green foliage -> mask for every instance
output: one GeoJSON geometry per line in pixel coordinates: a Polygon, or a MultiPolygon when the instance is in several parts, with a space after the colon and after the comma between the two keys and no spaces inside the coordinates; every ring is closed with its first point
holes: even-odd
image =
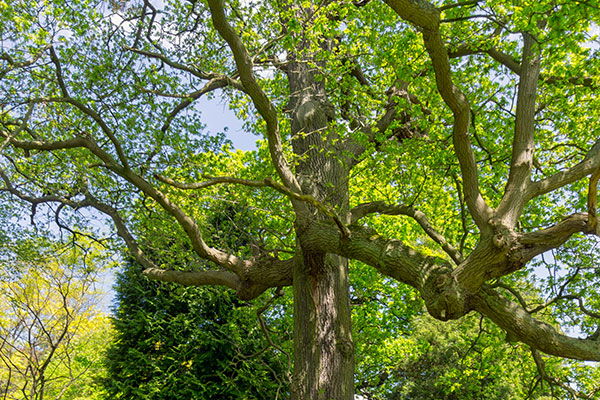
{"type": "MultiPolygon", "coordinates": [[[[216,185],[197,191],[179,190],[156,178],[159,174],[187,184],[225,175],[254,181],[276,176],[267,142],[261,139],[256,152],[234,151],[224,135],[205,132],[203,111],[195,103],[208,84],[226,75],[231,85],[205,96],[221,96],[244,122],[246,133],[264,137],[266,124],[245,91],[230,82],[240,76],[225,40],[214,29],[207,3],[199,1],[166,0],[158,8],[145,1],[0,1],[0,171],[2,175],[0,211],[10,227],[0,231],[0,242],[7,240],[16,224],[15,203],[26,203],[33,222],[50,221],[76,228],[95,225],[98,216],[81,212],[94,198],[117,211],[136,240],[159,266],[180,270],[202,271],[216,267],[196,254],[184,228],[154,200],[163,195],[199,225],[206,244],[249,260],[261,254],[286,259],[296,252],[296,217],[288,199],[271,188],[216,185]],[[93,141],[93,150],[55,145],[83,137],[93,141]],[[26,150],[12,141],[53,144],[45,150],[26,150]],[[50,204],[49,193],[61,206],[31,206],[31,198],[50,204]],[[141,189],[149,186],[161,194],[153,199],[141,189]],[[8,200],[5,191],[19,192],[8,200]]],[[[481,238],[465,203],[463,179],[452,139],[453,116],[440,95],[421,31],[401,20],[384,2],[296,2],[227,0],[227,18],[253,59],[255,77],[276,111],[285,154],[294,168],[307,154],[293,154],[287,65],[294,57],[303,58],[334,112],[322,137],[327,146],[310,150],[339,158],[336,146],[345,140],[365,148],[348,177],[350,206],[373,201],[409,205],[427,215],[429,223],[467,258],[481,238]],[[393,109],[398,115],[386,130],[377,128],[382,115],[393,109]]],[[[431,2],[440,9],[442,39],[450,55],[452,79],[468,98],[471,121],[469,138],[483,198],[493,207],[499,205],[508,174],[515,128],[515,99],[519,78],[508,65],[521,65],[522,32],[530,31],[542,63],[535,117],[535,139],[532,181],[538,181],[578,164],[598,137],[600,129],[598,91],[600,59],[597,45],[598,7],[593,1],[501,0],[469,2],[438,0],[431,2]],[[490,55],[494,50],[510,61],[502,63],[490,55]]],[[[273,398],[288,394],[281,353],[271,348],[252,360],[244,358],[267,345],[252,311],[228,292],[147,282],[137,265],[129,262],[118,279],[117,338],[109,351],[107,390],[117,398],[273,398]]],[[[486,320],[469,317],[464,322],[441,325],[419,315],[424,312],[417,292],[367,266],[352,261],[351,269],[354,333],[357,362],[357,387],[373,397],[420,398],[519,398],[552,395],[541,382],[526,349],[503,343],[503,334],[486,320]]],[[[563,248],[535,259],[529,266],[490,284],[513,301],[525,300],[533,316],[581,336],[597,337],[600,305],[597,241],[574,236],[563,248]],[[521,300],[509,288],[520,288],[521,300]]],[[[529,202],[513,234],[517,236],[544,228],[586,208],[587,181],[579,180],[529,202]]],[[[397,239],[427,256],[450,258],[417,222],[406,217],[373,215],[359,221],[391,240],[397,239]]],[[[596,367],[575,362],[546,359],[547,371],[584,391],[592,391],[598,376],[596,367]]],[[[282,334],[281,347],[290,352],[291,301],[288,295],[265,313],[270,326],[282,334]]],[[[94,352],[101,338],[79,346],[94,352]]],[[[77,358],[85,366],[90,357],[77,358]]],[[[57,229],[50,223],[40,229],[57,229]]]]}
{"type": "Polygon", "coordinates": [[[267,345],[262,332],[257,324],[256,315],[249,305],[241,303],[231,292],[215,288],[186,287],[150,281],[141,274],[141,268],[133,262],[128,262],[117,276],[116,285],[116,307],[113,319],[115,337],[109,347],[105,361],[108,375],[104,385],[111,398],[120,399],[256,399],[272,399],[283,396],[287,389],[283,381],[284,365],[278,354],[271,348],[264,349],[267,345]]]}
{"type": "Polygon", "coordinates": [[[105,392],[94,381],[105,373],[101,361],[105,345],[112,333],[109,319],[99,308],[102,295],[94,286],[109,263],[96,244],[83,241],[66,245],[42,239],[30,239],[20,242],[5,242],[11,245],[1,249],[11,257],[0,259],[0,370],[1,394],[3,398],[16,400],[67,399],[72,400],[105,398],[105,392]]]}

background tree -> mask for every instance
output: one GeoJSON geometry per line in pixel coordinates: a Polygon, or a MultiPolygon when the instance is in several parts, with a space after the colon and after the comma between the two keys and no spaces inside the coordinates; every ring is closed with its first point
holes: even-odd
{"type": "Polygon", "coordinates": [[[285,375],[286,361],[277,359],[277,350],[269,346],[260,327],[253,309],[242,303],[230,293],[216,288],[183,287],[173,284],[150,281],[142,273],[142,267],[130,262],[117,277],[116,291],[117,307],[113,321],[116,336],[108,351],[106,359],[108,374],[105,386],[111,398],[130,399],[220,399],[224,398],[249,399],[282,399],[289,395],[285,375]]]}
{"type": "MultiPolygon", "coordinates": [[[[117,275],[115,288],[116,298],[113,321],[115,335],[106,356],[108,376],[104,384],[111,398],[119,399],[281,399],[289,397],[289,354],[278,345],[287,338],[276,337],[268,326],[269,317],[279,305],[273,306],[274,298],[267,297],[254,307],[246,302],[241,301],[232,293],[216,287],[184,287],[179,285],[149,280],[143,273],[144,267],[130,260],[117,275]]],[[[217,211],[209,211],[211,231],[210,240],[228,247],[248,246],[247,239],[238,227],[253,224],[245,208],[229,206],[217,211]]],[[[164,238],[148,237],[144,242],[148,252],[161,251],[159,259],[166,259],[171,266],[185,267],[190,249],[180,251],[187,246],[176,237],[164,238]],[[171,246],[165,246],[163,242],[170,242],[171,246]]],[[[147,218],[161,218],[156,212],[147,218]]]]}
{"type": "MultiPolygon", "coordinates": [[[[191,285],[220,285],[234,289],[241,300],[253,299],[272,287],[292,286],[294,310],[294,370],[290,389],[292,399],[353,399],[355,346],[351,325],[351,279],[357,279],[359,262],[396,283],[411,286],[418,292],[430,314],[440,320],[456,320],[473,311],[490,319],[513,340],[529,345],[541,377],[552,383],[543,354],[579,360],[600,361],[597,283],[597,185],[600,174],[596,85],[598,66],[593,29],[599,23],[599,8],[591,2],[522,1],[431,2],[418,0],[293,2],[167,1],[161,8],[147,0],[104,7],[87,1],[43,3],[23,0],[10,5],[0,3],[3,26],[0,83],[3,107],[0,134],[4,139],[1,169],[2,190],[34,208],[45,204],[62,227],[88,223],[80,210],[91,208],[107,216],[149,278],[191,285]],[[228,150],[217,158],[213,140],[203,133],[196,100],[220,89],[248,128],[264,138],[259,151],[247,155],[228,150]],[[255,210],[256,224],[245,228],[255,250],[229,249],[208,241],[207,204],[228,204],[242,200],[255,210]],[[192,251],[185,272],[164,264],[143,248],[143,236],[185,237],[192,251]],[[161,209],[169,215],[141,232],[134,221],[148,209],[161,209]]],[[[570,393],[583,396],[594,391],[584,382],[570,393]]]]}
{"type": "Polygon", "coordinates": [[[99,310],[98,303],[101,297],[94,285],[105,261],[98,255],[93,247],[86,249],[69,246],[65,247],[52,243],[42,243],[31,240],[22,244],[11,243],[10,259],[2,259],[0,273],[2,280],[0,287],[0,379],[3,399],[35,400],[48,399],[91,399],[102,398],[103,392],[93,381],[103,373],[101,361],[104,346],[111,334],[108,317],[99,310]]]}

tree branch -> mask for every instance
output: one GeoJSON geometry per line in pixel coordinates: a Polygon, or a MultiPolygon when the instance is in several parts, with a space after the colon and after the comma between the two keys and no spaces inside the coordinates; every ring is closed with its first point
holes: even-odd
{"type": "Polygon", "coordinates": [[[467,1],[463,1],[452,4],[448,4],[440,7],[437,9],[440,11],[444,11],[449,9],[467,6],[475,6],[481,1],[479,0],[465,0],[467,1]]]}
{"type": "Polygon", "coordinates": [[[301,194],[294,192],[285,186],[275,181],[269,177],[262,180],[253,180],[231,177],[208,177],[207,181],[196,183],[186,184],[175,181],[170,178],[158,174],[154,174],[155,178],[165,183],[177,188],[187,190],[200,189],[220,184],[238,184],[253,187],[270,187],[285,195],[291,199],[310,204],[319,210],[319,211],[332,219],[342,234],[346,236],[350,234],[348,229],[341,219],[333,209],[327,205],[320,202],[311,195],[301,194]]]}
{"type": "Polygon", "coordinates": [[[524,196],[529,200],[552,191],[581,179],[597,170],[600,166],[600,140],[598,140],[587,153],[583,161],[572,167],[560,172],[540,181],[535,182],[529,186],[524,196]]]}
{"type": "Polygon", "coordinates": [[[173,61],[164,55],[162,54],[140,49],[126,46],[124,48],[129,51],[133,52],[137,54],[152,58],[157,59],[163,62],[173,68],[182,71],[187,72],[198,78],[203,80],[224,79],[229,79],[231,78],[219,74],[205,73],[194,67],[190,67],[190,66],[173,61]]]}
{"type": "Polygon", "coordinates": [[[254,104],[260,114],[266,122],[268,143],[272,161],[279,176],[286,186],[297,193],[301,193],[301,187],[296,179],[288,162],[285,158],[279,130],[277,112],[273,105],[259,85],[254,75],[252,62],[247,50],[238,35],[228,22],[225,15],[223,0],[208,0],[212,20],[215,28],[228,44],[233,54],[240,77],[241,82],[254,104]]]}
{"type": "Polygon", "coordinates": [[[191,104],[205,94],[224,87],[231,86],[232,82],[231,78],[227,77],[218,77],[210,80],[203,88],[192,93],[186,98],[179,103],[171,112],[167,117],[161,129],[164,134],[169,128],[171,123],[177,115],[191,104]]]}
{"type": "MultiPolygon", "coordinates": [[[[485,48],[474,48],[471,46],[463,45],[448,53],[450,58],[455,58],[479,54],[487,54],[502,65],[503,65],[517,75],[521,75],[521,65],[519,61],[510,55],[499,50],[495,47],[485,48]]],[[[593,89],[597,89],[597,85],[594,84],[594,78],[583,76],[573,76],[569,77],[553,76],[549,76],[540,73],[539,77],[539,81],[544,84],[553,85],[563,82],[567,82],[572,85],[587,87],[593,89]]]]}
{"type": "Polygon", "coordinates": [[[447,50],[439,32],[440,18],[440,12],[427,1],[405,0],[386,0],[385,2],[403,19],[421,28],[425,45],[433,65],[438,90],[444,101],[452,111],[454,116],[453,131],[453,140],[456,155],[459,161],[464,182],[464,189],[465,201],[476,224],[483,233],[489,232],[488,222],[494,213],[483,198],[479,188],[478,169],[468,135],[470,120],[470,107],[467,99],[463,92],[453,83],[447,50]]]}
{"type": "Polygon", "coordinates": [[[29,102],[29,105],[25,115],[21,123],[17,127],[17,128],[8,133],[0,131],[0,136],[5,137],[5,141],[0,145],[0,154],[6,146],[11,140],[13,138],[17,136],[26,128],[29,121],[33,112],[35,106],[35,102],[29,102]]]}
{"type": "Polygon", "coordinates": [[[55,63],[57,79],[62,95],[66,102],[74,106],[82,112],[93,119],[112,143],[119,159],[125,168],[130,169],[129,164],[122,147],[113,132],[98,113],[78,100],[70,96],[67,89],[64,81],[60,62],[54,50],[54,47],[50,47],[50,54],[52,62],[55,63]]]}
{"type": "Polygon", "coordinates": [[[470,298],[470,303],[473,309],[488,317],[508,333],[511,338],[515,338],[533,348],[548,354],[566,358],[595,361],[600,361],[600,342],[569,337],[557,332],[553,326],[535,319],[524,309],[519,305],[506,299],[488,286],[483,286],[479,293],[470,298]]]}
{"type": "Polygon", "coordinates": [[[547,382],[551,385],[556,385],[563,389],[571,395],[573,399],[578,398],[584,399],[588,399],[593,398],[581,392],[580,392],[570,385],[562,382],[556,378],[549,375],[546,370],[545,363],[540,353],[536,349],[532,347],[531,352],[535,362],[540,378],[547,382]]]}
{"type": "Polygon", "coordinates": [[[576,232],[585,232],[587,221],[587,214],[574,214],[555,225],[549,228],[535,232],[524,234],[520,234],[500,224],[492,223],[492,234],[491,238],[481,241],[476,248],[467,258],[464,263],[458,266],[452,273],[462,288],[473,294],[477,293],[487,280],[504,276],[521,269],[536,256],[549,250],[560,246],[564,243],[576,232]]]}
{"type": "Polygon", "coordinates": [[[498,216],[508,227],[513,228],[517,222],[527,201],[522,195],[528,187],[533,163],[536,103],[537,93],[537,86],[540,69],[540,57],[534,54],[534,38],[527,33],[523,33],[524,43],[523,47],[520,79],[518,87],[515,126],[509,177],[502,199],[497,209],[498,216]]]}
{"type": "Polygon", "coordinates": [[[384,202],[372,202],[358,205],[351,210],[351,223],[354,223],[365,216],[372,213],[377,213],[389,215],[404,215],[413,218],[422,228],[429,237],[441,246],[444,251],[448,254],[457,265],[462,263],[464,259],[462,255],[456,248],[449,244],[445,238],[430,224],[425,214],[408,206],[398,205],[389,205],[384,202]]]}
{"type": "Polygon", "coordinates": [[[459,46],[456,50],[449,52],[449,58],[455,58],[462,57],[470,55],[483,54],[487,54],[495,60],[506,67],[517,75],[521,75],[521,65],[518,60],[517,60],[508,54],[502,52],[493,46],[488,49],[475,49],[470,46],[459,46]]]}
{"type": "Polygon", "coordinates": [[[187,286],[218,285],[228,287],[238,292],[243,284],[237,275],[228,271],[185,271],[167,270],[159,268],[146,268],[142,273],[151,279],[166,282],[171,282],[187,286]]]}
{"type": "Polygon", "coordinates": [[[600,237],[600,225],[598,222],[597,206],[598,200],[597,190],[598,182],[600,179],[600,164],[598,166],[590,178],[588,188],[588,199],[587,203],[588,215],[588,222],[587,229],[589,233],[594,233],[600,237]]]}

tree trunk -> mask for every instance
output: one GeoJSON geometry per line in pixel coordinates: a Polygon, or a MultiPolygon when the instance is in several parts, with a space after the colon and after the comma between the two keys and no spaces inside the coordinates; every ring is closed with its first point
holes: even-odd
{"type": "MultiPolygon", "coordinates": [[[[345,258],[315,250],[302,238],[306,228],[316,222],[331,221],[329,217],[312,208],[307,215],[298,215],[296,223],[297,249],[293,277],[294,309],[294,369],[291,400],[352,400],[354,396],[354,360],[349,293],[348,262],[345,258]]],[[[348,168],[344,165],[341,151],[330,152],[337,133],[328,127],[333,112],[327,101],[323,83],[315,80],[315,70],[310,68],[306,62],[294,62],[289,65],[288,74],[291,96],[288,106],[292,111],[291,129],[293,149],[299,160],[294,171],[303,191],[331,207],[347,223],[349,218],[348,168]]]]}
{"type": "Polygon", "coordinates": [[[346,259],[332,255],[303,251],[302,257],[298,257],[294,270],[294,371],[291,400],[349,400],[353,399],[353,388],[354,360],[350,318],[350,308],[348,286],[348,263],[346,259]]]}

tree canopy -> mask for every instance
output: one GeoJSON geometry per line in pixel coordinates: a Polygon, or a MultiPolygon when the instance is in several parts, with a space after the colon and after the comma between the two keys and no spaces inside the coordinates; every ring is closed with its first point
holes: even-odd
{"type": "Polygon", "coordinates": [[[107,316],[101,310],[98,304],[101,296],[95,286],[98,276],[106,269],[107,259],[92,243],[80,243],[78,247],[40,240],[28,239],[18,243],[6,242],[1,246],[0,271],[0,376],[2,398],[14,400],[71,399],[100,399],[103,393],[94,380],[102,374],[103,347],[111,334],[111,327],[107,316]]]}
{"type": "MultiPolygon", "coordinates": [[[[547,369],[548,355],[573,360],[600,361],[600,351],[597,194],[600,166],[597,32],[600,8],[595,1],[509,0],[261,1],[217,0],[55,1],[0,1],[0,104],[0,193],[30,213],[32,222],[48,221],[63,230],[107,232],[95,222],[106,220],[150,278],[187,285],[218,285],[232,289],[241,300],[255,299],[270,288],[292,287],[294,336],[291,399],[353,399],[355,360],[360,332],[352,330],[351,309],[361,282],[385,286],[410,306],[411,296],[421,298],[429,314],[442,322],[478,314],[506,333],[506,340],[527,345],[542,381],[558,385],[572,397],[593,395],[596,389],[584,381],[571,385],[555,381],[547,369]],[[251,152],[234,151],[223,135],[204,131],[200,97],[222,97],[244,123],[245,134],[256,134],[259,148],[251,152]],[[246,209],[250,219],[233,220],[243,232],[243,241],[221,241],[213,234],[218,227],[210,210],[233,207],[246,209]]],[[[391,311],[372,303],[378,298],[366,296],[365,316],[391,311]]]]}

